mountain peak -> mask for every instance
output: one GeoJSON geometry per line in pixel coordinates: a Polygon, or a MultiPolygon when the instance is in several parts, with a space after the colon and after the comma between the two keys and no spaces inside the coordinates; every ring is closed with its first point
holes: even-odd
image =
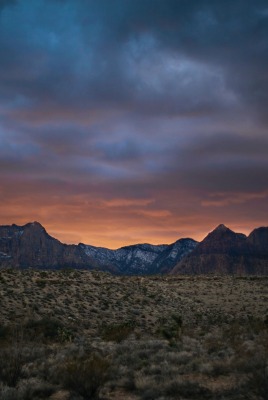
{"type": "Polygon", "coordinates": [[[220,224],[212,231],[208,234],[200,244],[201,245],[203,246],[203,243],[207,244],[208,242],[209,246],[212,242],[220,242],[224,241],[235,240],[242,237],[245,238],[247,237],[244,235],[238,234],[233,231],[227,227],[223,224],[220,224]]]}
{"type": "Polygon", "coordinates": [[[41,235],[45,234],[45,235],[49,236],[45,229],[42,225],[42,224],[37,221],[33,221],[35,222],[30,222],[21,227],[22,231],[23,230],[29,234],[37,235],[41,235]]]}
{"type": "Polygon", "coordinates": [[[45,230],[43,229],[45,229],[42,225],[42,224],[37,221],[32,221],[34,222],[30,222],[25,225],[25,226],[30,227],[41,229],[45,230]]]}
{"type": "Polygon", "coordinates": [[[215,231],[220,231],[224,232],[225,231],[229,231],[230,229],[223,224],[221,224],[217,226],[214,230],[215,231]]]}

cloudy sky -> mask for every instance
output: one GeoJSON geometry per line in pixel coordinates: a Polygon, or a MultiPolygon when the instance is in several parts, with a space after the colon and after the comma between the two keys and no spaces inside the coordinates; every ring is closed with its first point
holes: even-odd
{"type": "Polygon", "coordinates": [[[218,224],[223,223],[235,230],[247,233],[255,227],[268,224],[268,0],[16,0],[0,0],[0,224],[21,224],[36,220],[42,223],[50,234],[67,243],[81,242],[114,248],[137,242],[170,243],[182,237],[201,239],[218,224]]]}

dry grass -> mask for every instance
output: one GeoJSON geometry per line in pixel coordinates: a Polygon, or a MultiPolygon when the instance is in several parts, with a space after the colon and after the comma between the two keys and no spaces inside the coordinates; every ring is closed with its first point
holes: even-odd
{"type": "Polygon", "coordinates": [[[157,277],[118,277],[98,272],[74,271],[24,271],[2,270],[0,274],[0,398],[4,400],[51,399],[81,399],[92,398],[91,387],[97,382],[93,397],[103,399],[235,399],[267,399],[268,386],[268,277],[231,277],[209,276],[189,277],[185,276],[157,277]],[[95,362],[101,368],[83,368],[95,362]],[[68,373],[74,370],[77,376],[74,381],[68,373]],[[75,384],[81,378],[78,386],[87,388],[81,392],[75,384]]]}

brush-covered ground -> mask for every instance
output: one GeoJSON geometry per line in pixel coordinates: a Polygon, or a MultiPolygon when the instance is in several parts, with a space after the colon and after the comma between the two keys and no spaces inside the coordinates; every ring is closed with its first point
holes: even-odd
{"type": "Polygon", "coordinates": [[[268,277],[177,276],[149,277],[119,277],[95,271],[91,272],[68,270],[64,271],[0,270],[0,396],[1,400],[26,400],[41,399],[68,400],[96,399],[111,400],[226,399],[268,399],[268,277]]]}

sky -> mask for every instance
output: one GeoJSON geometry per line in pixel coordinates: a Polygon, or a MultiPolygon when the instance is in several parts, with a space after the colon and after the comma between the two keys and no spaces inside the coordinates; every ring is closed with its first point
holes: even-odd
{"type": "Polygon", "coordinates": [[[114,248],[135,243],[171,243],[183,236],[200,240],[221,222],[237,231],[248,233],[256,227],[268,224],[268,0],[16,0],[0,0],[0,224],[24,224],[31,221],[39,221],[51,235],[66,243],[83,243],[114,248]]]}

